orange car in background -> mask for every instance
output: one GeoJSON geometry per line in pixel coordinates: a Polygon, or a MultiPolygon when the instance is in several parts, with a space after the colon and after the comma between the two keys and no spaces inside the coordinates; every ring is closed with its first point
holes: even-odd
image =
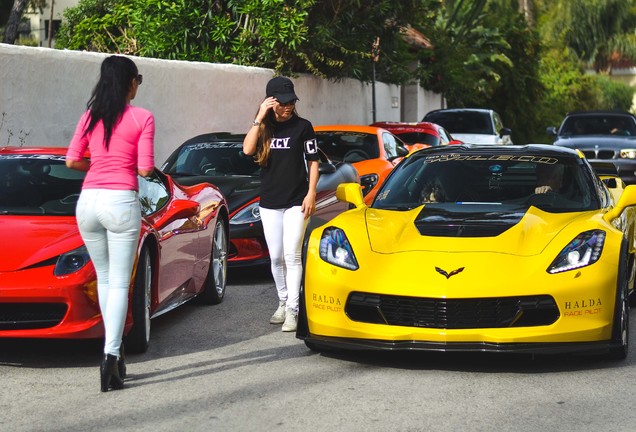
{"type": "Polygon", "coordinates": [[[370,125],[380,127],[390,131],[404,141],[407,146],[412,151],[419,148],[432,147],[443,145],[450,145],[463,144],[463,142],[454,138],[445,128],[435,123],[429,122],[376,122],[370,125]]]}
{"type": "Polygon", "coordinates": [[[347,162],[352,164],[358,171],[360,178],[360,182],[365,202],[369,205],[373,200],[379,187],[393,168],[410,150],[400,138],[383,128],[359,125],[326,125],[313,127],[316,133],[319,148],[334,162],[347,162]]]}

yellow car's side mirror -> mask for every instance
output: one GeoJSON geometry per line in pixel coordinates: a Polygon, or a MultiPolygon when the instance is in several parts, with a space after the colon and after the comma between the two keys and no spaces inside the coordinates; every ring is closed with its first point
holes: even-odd
{"type": "Polygon", "coordinates": [[[601,181],[605,184],[608,189],[614,189],[618,187],[618,182],[616,178],[617,177],[600,176],[601,181]]]}
{"type": "Polygon", "coordinates": [[[621,214],[626,207],[632,206],[636,205],[636,185],[628,185],[623,191],[615,207],[606,213],[603,217],[607,222],[610,222],[621,214]]]}
{"type": "Polygon", "coordinates": [[[357,208],[364,207],[365,205],[363,198],[361,189],[360,184],[356,183],[342,183],[338,185],[336,192],[336,196],[338,200],[349,203],[353,205],[357,208]]]}

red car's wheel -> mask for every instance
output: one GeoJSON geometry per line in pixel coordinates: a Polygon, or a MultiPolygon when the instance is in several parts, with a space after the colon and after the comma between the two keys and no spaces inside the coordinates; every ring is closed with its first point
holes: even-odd
{"type": "Polygon", "coordinates": [[[150,314],[151,298],[152,278],[153,272],[151,256],[147,248],[145,246],[140,253],[133,290],[132,306],[133,326],[126,338],[126,348],[129,352],[142,353],[146,351],[148,347],[150,338],[150,314]]]}
{"type": "Polygon", "coordinates": [[[213,238],[213,244],[211,256],[211,260],[207,279],[206,279],[203,290],[199,296],[201,302],[205,304],[218,304],[222,302],[225,293],[227,277],[227,262],[228,248],[227,231],[223,220],[219,219],[216,223],[213,238]]]}

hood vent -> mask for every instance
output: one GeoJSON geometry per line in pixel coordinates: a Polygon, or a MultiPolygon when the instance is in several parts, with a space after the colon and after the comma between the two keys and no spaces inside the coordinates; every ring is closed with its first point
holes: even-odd
{"type": "MultiPolygon", "coordinates": [[[[479,237],[494,237],[499,235],[519,223],[526,211],[487,212],[475,211],[476,209],[465,209],[471,211],[450,211],[446,208],[437,208],[427,204],[413,222],[421,235],[439,237],[464,237],[468,238],[479,237]]],[[[470,206],[458,206],[461,208],[470,206]]],[[[493,206],[489,206],[491,211],[493,206]]]]}

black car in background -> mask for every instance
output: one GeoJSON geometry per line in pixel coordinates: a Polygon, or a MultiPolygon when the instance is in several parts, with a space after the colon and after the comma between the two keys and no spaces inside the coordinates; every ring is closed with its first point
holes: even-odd
{"type": "Polygon", "coordinates": [[[612,111],[578,111],[568,113],[559,127],[548,127],[546,131],[554,140],[553,144],[580,150],[591,163],[602,162],[611,162],[615,165],[619,175],[627,184],[636,184],[636,116],[628,112],[612,111]]]}
{"type": "MultiPolygon", "coordinates": [[[[260,169],[253,158],[242,153],[243,134],[233,134],[224,132],[203,134],[187,140],[171,154],[161,168],[163,172],[170,174],[175,182],[184,185],[191,185],[206,181],[217,186],[227,199],[229,209],[230,241],[228,255],[228,266],[233,267],[258,265],[269,263],[269,257],[261,223],[259,208],[260,190],[260,169]]],[[[360,182],[358,171],[349,163],[334,164],[320,151],[319,177],[316,200],[316,213],[312,216],[307,229],[307,233],[349,208],[348,204],[337,200],[335,194],[338,184],[349,182],[360,182]]]]}

